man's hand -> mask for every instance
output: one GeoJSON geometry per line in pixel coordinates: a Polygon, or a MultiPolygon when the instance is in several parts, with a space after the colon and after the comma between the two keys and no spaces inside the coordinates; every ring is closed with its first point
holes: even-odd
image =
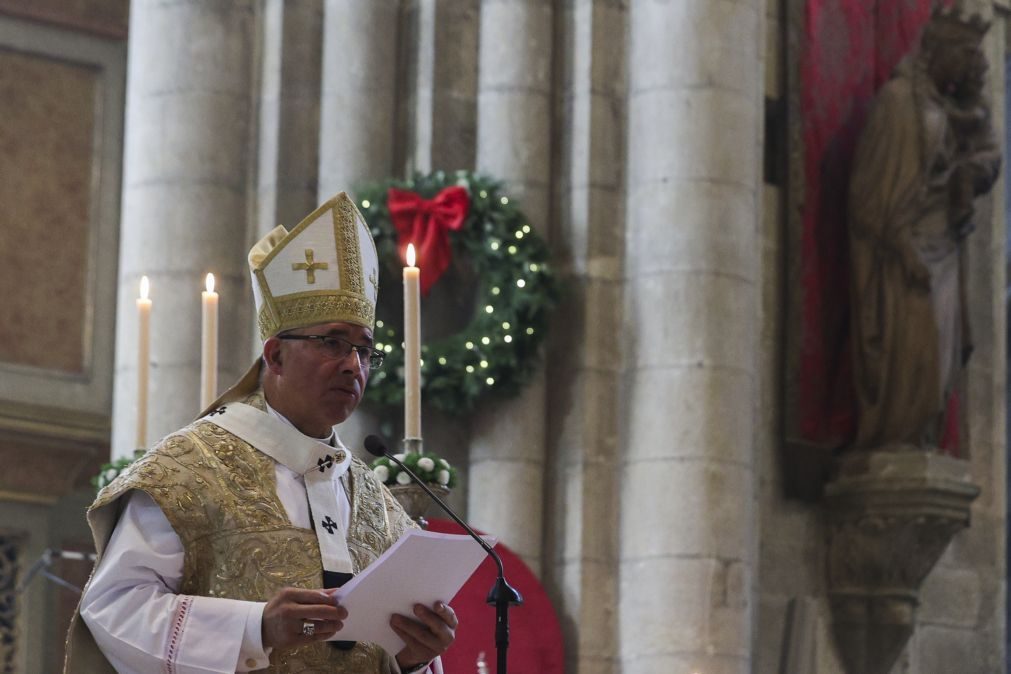
{"type": "Polygon", "coordinates": [[[406,643],[405,647],[397,654],[396,659],[402,670],[422,663],[426,663],[443,653],[454,641],[458,620],[452,608],[441,602],[436,602],[431,609],[419,604],[414,605],[414,619],[396,613],[390,620],[391,627],[406,643]]]}
{"type": "Polygon", "coordinates": [[[262,643],[265,648],[288,648],[329,638],[343,627],[343,622],[347,617],[347,610],[337,605],[329,592],[322,590],[309,590],[287,587],[277,592],[267,603],[263,611],[262,624],[262,643]],[[307,620],[314,623],[313,633],[309,635],[303,633],[303,625],[307,620]]]}

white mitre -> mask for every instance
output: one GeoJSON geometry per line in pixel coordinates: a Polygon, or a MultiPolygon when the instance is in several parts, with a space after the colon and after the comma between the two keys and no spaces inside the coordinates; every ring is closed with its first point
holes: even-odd
{"type": "Polygon", "coordinates": [[[378,286],[378,255],[367,224],[348,195],[342,191],[309,215],[290,232],[280,225],[251,248],[248,258],[257,313],[259,335],[263,341],[283,331],[329,322],[347,322],[370,328],[374,326],[378,286]]]}
{"type": "MultiPolygon", "coordinates": [[[[373,329],[378,291],[378,255],[368,225],[347,193],[341,192],[307,216],[290,232],[280,225],[254,245],[248,256],[260,338],[264,341],[283,331],[331,322],[346,322],[373,329]]],[[[226,402],[240,399],[258,388],[261,359],[257,358],[251,369],[200,416],[226,402]]]]}

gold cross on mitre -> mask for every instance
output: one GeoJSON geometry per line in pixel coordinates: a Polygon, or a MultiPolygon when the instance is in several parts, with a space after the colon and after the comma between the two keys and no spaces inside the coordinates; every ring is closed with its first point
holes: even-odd
{"type": "Polygon", "coordinates": [[[328,263],[324,262],[314,262],[314,251],[311,249],[305,249],[305,263],[292,263],[292,271],[305,271],[307,275],[307,284],[316,284],[315,272],[317,269],[324,270],[328,269],[328,263]]]}

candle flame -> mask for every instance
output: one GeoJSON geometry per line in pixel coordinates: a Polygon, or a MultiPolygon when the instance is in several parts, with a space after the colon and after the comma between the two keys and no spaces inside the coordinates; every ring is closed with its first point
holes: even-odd
{"type": "Polygon", "coordinates": [[[149,296],[149,280],[147,276],[143,275],[140,282],[140,299],[147,300],[149,296]]]}
{"type": "Polygon", "coordinates": [[[409,243],[407,248],[406,255],[407,264],[410,268],[415,266],[416,258],[415,249],[413,243],[409,243]]]}
{"type": "Polygon", "coordinates": [[[208,273],[205,280],[205,285],[207,293],[213,293],[215,285],[215,279],[213,273],[208,273]]]}

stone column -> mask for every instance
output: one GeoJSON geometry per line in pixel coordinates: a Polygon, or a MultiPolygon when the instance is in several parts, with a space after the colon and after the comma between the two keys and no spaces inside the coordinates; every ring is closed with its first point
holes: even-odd
{"type": "Polygon", "coordinates": [[[548,481],[545,530],[545,582],[562,617],[568,671],[583,674],[604,674],[614,671],[617,651],[617,561],[621,409],[622,348],[630,338],[623,328],[624,248],[624,170],[627,8],[621,3],[575,0],[559,11],[557,78],[561,107],[556,160],[558,215],[553,237],[556,270],[562,277],[566,293],[552,326],[548,375],[552,390],[548,405],[548,481]]]}
{"type": "Polygon", "coordinates": [[[191,419],[199,412],[200,328],[200,294],[207,271],[215,273],[221,297],[219,383],[227,387],[248,365],[251,305],[246,269],[247,193],[255,14],[255,1],[241,0],[226,3],[185,0],[166,3],[155,0],[137,0],[131,4],[118,297],[113,453],[120,456],[132,453],[135,445],[137,328],[135,303],[141,274],[150,276],[152,301],[151,390],[148,445],[191,419]]]}
{"type": "Polygon", "coordinates": [[[264,11],[258,154],[256,230],[262,236],[281,223],[290,229],[317,207],[317,178],[319,166],[319,121],[322,55],[323,0],[267,0],[264,11]]]}
{"type": "Polygon", "coordinates": [[[479,0],[417,0],[414,13],[415,57],[413,67],[413,97],[408,134],[410,138],[410,169],[426,173],[438,169],[449,171],[472,168],[475,160],[478,34],[479,30],[479,0]]]}
{"type": "Polygon", "coordinates": [[[667,2],[632,2],[629,33],[628,152],[625,336],[628,341],[620,559],[620,667],[623,674],[663,672],[745,673],[751,671],[752,601],[756,554],[755,479],[756,333],[760,291],[759,272],[764,0],[679,0],[667,2]]]}
{"type": "Polygon", "coordinates": [[[323,77],[320,115],[319,198],[321,202],[340,191],[352,191],[363,182],[384,179],[394,172],[394,148],[397,101],[397,52],[400,18],[399,0],[326,0],[323,33],[323,77]]]}
{"type": "MultiPolygon", "coordinates": [[[[396,173],[394,161],[398,98],[396,93],[398,46],[401,20],[399,0],[326,0],[324,9],[322,85],[320,115],[319,185],[318,202],[322,202],[341,191],[352,192],[363,183],[385,179],[396,173]]],[[[365,436],[378,430],[378,420],[365,408],[360,408],[340,429],[341,439],[354,449],[360,449],[365,436]]]]}
{"type": "MultiPolygon", "coordinates": [[[[479,53],[477,170],[504,180],[510,194],[518,199],[532,226],[543,235],[548,231],[551,154],[551,118],[553,3],[547,0],[484,0],[481,4],[479,53]]],[[[538,573],[541,565],[546,394],[545,377],[536,375],[518,399],[485,406],[473,423],[469,481],[483,487],[470,492],[468,514],[475,526],[497,534],[538,573]]]]}

